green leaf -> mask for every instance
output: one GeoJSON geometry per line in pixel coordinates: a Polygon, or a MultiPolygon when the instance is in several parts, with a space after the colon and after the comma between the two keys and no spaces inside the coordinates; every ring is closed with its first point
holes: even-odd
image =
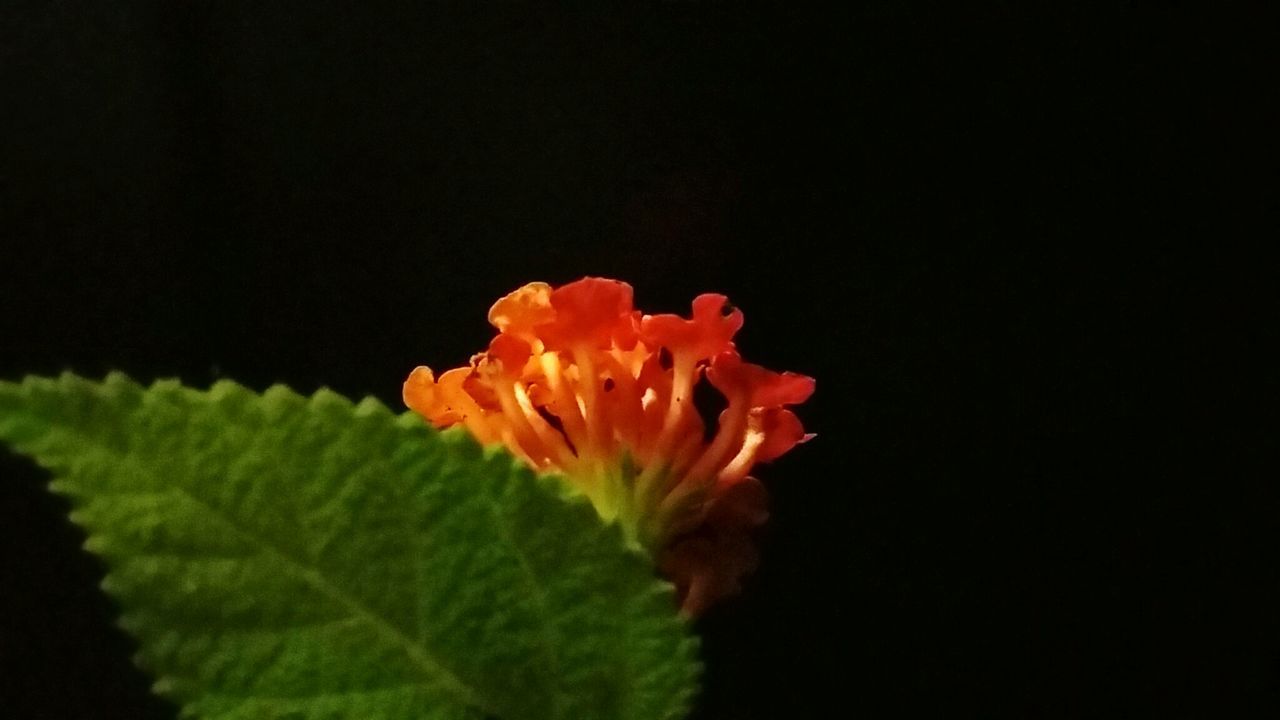
{"type": "Polygon", "coordinates": [[[561,480],[531,473],[502,450],[483,450],[462,433],[435,433],[413,415],[396,415],[372,398],[357,404],[324,389],[308,399],[277,385],[261,395],[224,381],[205,393],[165,380],[145,389],[118,373],[97,384],[69,374],[0,384],[0,437],[53,472],[52,490],[72,498],[72,519],[88,531],[87,549],[104,557],[110,571],[103,585],[123,606],[122,625],[140,639],[139,663],[157,676],[156,690],[184,705],[184,715],[218,720],[355,719],[651,720],[684,717],[697,685],[696,642],[675,612],[671,587],[655,578],[647,559],[627,549],[616,527],[602,525],[587,501],[567,495],[561,480]]]}

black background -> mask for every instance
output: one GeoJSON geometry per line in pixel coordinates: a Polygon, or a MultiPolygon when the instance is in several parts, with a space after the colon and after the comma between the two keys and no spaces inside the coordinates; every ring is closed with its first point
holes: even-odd
{"type": "MultiPolygon", "coordinates": [[[[1195,212],[1255,150],[1233,119],[1240,97],[1213,63],[1245,63],[1218,20],[1172,2],[1030,12],[1011,2],[925,9],[887,1],[808,10],[711,1],[478,11],[470,5],[233,2],[7,3],[3,64],[0,377],[121,369],[142,380],[174,376],[199,386],[227,376],[259,389],[276,382],[398,401],[400,383],[415,364],[458,365],[489,339],[484,313],[493,299],[528,280],[567,281],[589,274],[629,280],[646,311],[683,311],[697,292],[725,291],[747,314],[739,345],[751,360],[816,376],[819,390],[800,414],[820,438],[759,472],[775,497],[761,566],[745,593],[700,620],[707,671],[698,718],[950,717],[1214,716],[1252,700],[1277,705],[1275,562],[1254,565],[1210,548],[1222,537],[1248,546],[1257,538],[1220,503],[1223,470],[1185,479],[1199,451],[1166,405],[1210,414],[1217,400],[1187,391],[1205,342],[1217,356],[1251,348],[1239,316],[1216,312],[1206,282],[1228,272],[1221,245],[1200,242],[1187,265],[1179,242],[1243,232],[1241,216],[1195,212]],[[1258,607],[1270,617],[1230,632],[1219,621],[1258,607]]],[[[0,456],[0,715],[35,718],[174,718],[174,709],[154,698],[96,585],[101,572],[30,462],[0,456]]],[[[1251,438],[1218,426],[1240,448],[1251,438]]]]}

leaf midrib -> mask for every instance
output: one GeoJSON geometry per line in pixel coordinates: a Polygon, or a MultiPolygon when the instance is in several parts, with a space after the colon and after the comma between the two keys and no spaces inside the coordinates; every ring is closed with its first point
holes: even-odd
{"type": "Polygon", "coordinates": [[[542,620],[541,640],[551,669],[554,686],[551,691],[550,696],[552,717],[561,718],[561,691],[557,681],[562,677],[560,658],[556,650],[557,640],[547,603],[547,596],[526,556],[514,539],[507,524],[501,516],[499,504],[492,498],[485,495],[486,505],[490,510],[494,524],[502,538],[511,548],[520,568],[522,579],[528,587],[533,601],[542,620]]]}
{"type": "Polygon", "coordinates": [[[387,641],[399,646],[423,673],[454,694],[462,704],[472,707],[495,717],[501,717],[498,711],[483,701],[479,693],[449,669],[422,645],[412,639],[390,622],[326,578],[318,569],[292,557],[275,544],[237,522],[229,515],[194,493],[188,488],[178,484],[163,485],[149,469],[118,454],[95,439],[92,444],[101,455],[114,456],[124,465],[133,467],[167,490],[175,491],[202,507],[250,543],[260,548],[327,598],[340,604],[356,618],[366,623],[387,641]]]}

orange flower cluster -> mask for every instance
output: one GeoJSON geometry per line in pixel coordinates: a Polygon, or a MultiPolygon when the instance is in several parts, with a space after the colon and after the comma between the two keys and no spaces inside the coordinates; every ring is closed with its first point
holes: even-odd
{"type": "Polygon", "coordinates": [[[737,591],[740,578],[754,568],[755,554],[748,532],[767,518],[763,487],[748,474],[754,464],[774,459],[811,437],[787,406],[803,402],[814,392],[814,379],[791,373],[779,373],[742,361],[731,340],[743,324],[743,315],[718,294],[701,294],[693,302],[691,319],[670,315],[643,315],[633,308],[633,290],[627,283],[599,278],[586,278],[557,288],[533,282],[497,301],[488,314],[498,333],[485,352],[473,356],[469,365],[435,376],[429,368],[417,367],[404,384],[404,402],[439,428],[462,423],[482,443],[501,443],[538,470],[559,472],[590,499],[603,519],[618,522],[629,541],[649,552],[677,586],[685,614],[697,614],[714,601],[737,591]],[[693,401],[694,387],[704,380],[723,395],[725,405],[711,434],[693,401]]]}

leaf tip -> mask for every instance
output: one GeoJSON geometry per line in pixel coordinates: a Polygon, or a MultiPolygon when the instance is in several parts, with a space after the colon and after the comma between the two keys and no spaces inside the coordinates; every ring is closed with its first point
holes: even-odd
{"type": "Polygon", "coordinates": [[[351,411],[353,407],[353,403],[345,396],[327,387],[321,387],[314,392],[310,398],[309,403],[312,408],[322,410],[336,410],[351,411]]]}
{"type": "Polygon", "coordinates": [[[118,370],[110,370],[103,380],[103,384],[111,386],[132,387],[137,387],[137,383],[125,372],[118,370]]]}
{"type": "Polygon", "coordinates": [[[274,384],[266,389],[261,395],[263,407],[270,412],[282,412],[297,409],[303,407],[305,403],[305,399],[287,385],[281,384],[274,384]]]}
{"type": "MultiPolygon", "coordinates": [[[[99,583],[99,587],[103,592],[114,596],[121,588],[119,583],[112,574],[108,573],[102,579],[99,583]]],[[[120,627],[128,632],[134,632],[138,629],[138,624],[133,616],[127,615],[122,615],[118,618],[117,623],[120,627]]]]}
{"type": "Polygon", "coordinates": [[[362,418],[367,417],[388,417],[392,412],[379,400],[372,396],[366,396],[355,405],[354,414],[358,417],[362,418]]]}
{"type": "MultiPolygon", "coordinates": [[[[102,556],[108,552],[110,546],[103,536],[97,535],[90,535],[82,544],[83,549],[95,555],[102,556]]],[[[83,527],[85,523],[83,518],[77,519],[74,517],[77,513],[72,512],[72,522],[83,527]]],[[[103,587],[104,591],[107,588],[103,587]]]]}
{"type": "Polygon", "coordinates": [[[230,379],[220,379],[211,384],[208,394],[210,400],[219,403],[232,399],[248,397],[249,393],[244,386],[230,379]]]}
{"type": "MultiPolygon", "coordinates": [[[[170,696],[176,694],[176,686],[172,678],[166,676],[162,676],[151,685],[151,690],[154,694],[162,696],[170,696]]],[[[144,658],[135,658],[135,663],[144,658]]]]}

